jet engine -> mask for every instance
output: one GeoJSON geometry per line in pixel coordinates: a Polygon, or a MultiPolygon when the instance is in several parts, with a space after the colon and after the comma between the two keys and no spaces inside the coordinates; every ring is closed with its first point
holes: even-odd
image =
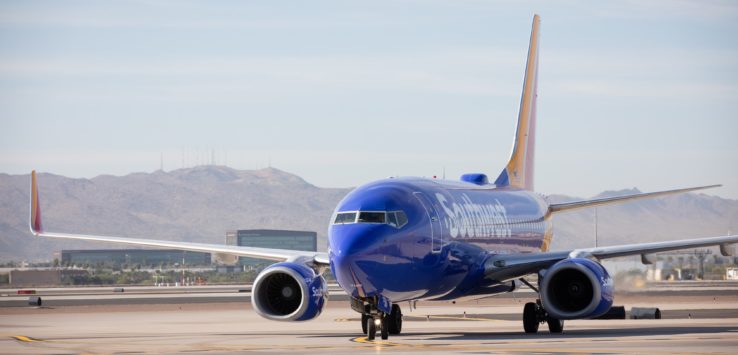
{"type": "Polygon", "coordinates": [[[613,304],[613,281],[603,266],[597,262],[589,259],[579,258],[561,260],[546,271],[540,286],[541,300],[544,308],[552,318],[564,320],[571,319],[594,318],[607,312],[613,304]]]}
{"type": "Polygon", "coordinates": [[[321,276],[316,274],[314,270],[303,264],[284,262],[269,266],[258,275],[252,287],[252,305],[258,314],[270,320],[287,321],[301,321],[310,320],[318,316],[321,312],[328,299],[328,291],[325,279],[321,276]]]}

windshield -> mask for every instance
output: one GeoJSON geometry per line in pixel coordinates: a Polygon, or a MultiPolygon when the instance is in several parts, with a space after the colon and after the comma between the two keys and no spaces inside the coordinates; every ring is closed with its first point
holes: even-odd
{"type": "Polygon", "coordinates": [[[383,211],[356,211],[354,212],[340,212],[336,214],[333,224],[346,224],[361,223],[386,224],[395,228],[401,228],[408,223],[408,218],[404,211],[391,211],[387,212],[383,211]]]}
{"type": "Polygon", "coordinates": [[[384,224],[386,219],[386,213],[384,212],[360,212],[359,216],[358,223],[379,223],[384,224]]]}
{"type": "Polygon", "coordinates": [[[334,221],[334,224],[356,223],[356,217],[357,213],[355,212],[345,212],[343,213],[338,213],[334,221]]]}

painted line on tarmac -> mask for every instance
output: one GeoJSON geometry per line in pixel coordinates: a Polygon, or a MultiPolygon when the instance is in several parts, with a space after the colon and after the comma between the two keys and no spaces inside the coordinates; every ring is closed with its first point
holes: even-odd
{"type": "Polygon", "coordinates": [[[481,321],[497,322],[502,321],[498,319],[486,318],[465,317],[453,316],[445,316],[431,315],[427,317],[428,320],[437,319],[441,319],[460,320],[481,321]]]}
{"type": "Polygon", "coordinates": [[[14,339],[23,342],[42,342],[43,340],[33,338],[21,335],[16,335],[11,337],[14,339]]]}
{"type": "MultiPolygon", "coordinates": [[[[501,351],[511,353],[521,353],[578,354],[610,352],[620,352],[615,348],[604,347],[590,348],[585,346],[578,348],[567,347],[559,348],[550,345],[570,345],[584,343],[591,343],[592,339],[558,339],[552,342],[542,338],[525,341],[508,341],[485,344],[455,344],[445,343],[441,344],[435,343],[402,343],[379,340],[369,340],[365,337],[350,338],[350,342],[367,345],[375,345],[375,349],[406,349],[412,351],[419,351],[425,349],[429,351],[465,351],[501,351]]],[[[348,350],[357,348],[341,345],[293,345],[275,344],[271,345],[265,344],[261,345],[217,344],[206,344],[201,350],[210,351],[244,351],[281,350],[348,350]]],[[[82,341],[47,341],[26,336],[16,335],[10,338],[27,343],[38,342],[64,344],[85,344],[92,345],[96,343],[82,341]]],[[[650,350],[651,354],[689,354],[693,352],[675,352],[671,350],[650,350]]],[[[625,339],[612,339],[611,343],[621,343],[625,339]]],[[[625,342],[644,341],[641,339],[633,339],[625,342]]],[[[125,342],[117,345],[126,344],[125,342]]]]}
{"type": "MultiPolygon", "coordinates": [[[[418,316],[412,315],[414,316],[407,316],[403,319],[410,321],[415,321],[419,322],[428,321],[436,319],[454,320],[469,321],[479,321],[496,322],[505,321],[500,319],[486,318],[471,317],[457,316],[444,316],[436,315],[418,316]]],[[[356,322],[361,321],[357,318],[335,318],[334,322],[356,322]]]]}
{"type": "Polygon", "coordinates": [[[370,340],[369,341],[367,337],[358,337],[356,338],[352,338],[351,341],[353,342],[366,344],[370,344],[388,346],[403,346],[407,347],[408,346],[413,346],[409,344],[403,344],[380,340],[370,340]]]}
{"type": "MultiPolygon", "coordinates": [[[[607,352],[619,352],[615,349],[581,348],[554,348],[548,347],[545,343],[540,341],[529,342],[507,342],[483,345],[475,344],[421,344],[399,343],[377,340],[368,340],[367,337],[351,338],[352,342],[365,344],[380,345],[389,348],[401,348],[418,350],[425,349],[432,351],[488,351],[492,350],[505,352],[530,354],[531,353],[560,354],[587,354],[607,352]]],[[[652,354],[691,354],[691,352],[683,352],[664,351],[654,350],[652,354]]]]}

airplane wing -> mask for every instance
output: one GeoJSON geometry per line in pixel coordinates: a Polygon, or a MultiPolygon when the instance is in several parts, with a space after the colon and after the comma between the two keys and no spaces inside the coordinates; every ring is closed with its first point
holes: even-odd
{"type": "Polygon", "coordinates": [[[182,250],[204,252],[237,256],[253,257],[278,261],[285,261],[304,260],[319,265],[329,265],[328,254],[323,252],[298,251],[290,250],[225,245],[197,243],[131,238],[91,235],[59,233],[43,231],[37,183],[36,172],[32,170],[31,177],[30,230],[33,235],[43,237],[66,239],[73,239],[114,243],[162,248],[170,248],[182,250]]]}
{"type": "Polygon", "coordinates": [[[729,245],[738,243],[738,235],[723,236],[661,242],[645,243],[589,248],[576,249],[568,251],[563,251],[539,253],[513,254],[503,254],[493,255],[485,261],[485,273],[487,277],[495,280],[502,281],[520,277],[547,268],[560,261],[569,258],[593,258],[598,260],[626,256],[639,255],[643,256],[659,252],[702,247],[719,246],[723,255],[730,255],[729,245]]]}
{"type": "MultiPolygon", "coordinates": [[[[738,243],[738,235],[672,241],[577,249],[573,250],[538,253],[512,254],[501,254],[493,255],[485,261],[485,274],[491,279],[501,281],[520,277],[549,267],[557,262],[569,258],[581,257],[586,258],[603,259],[635,255],[640,255],[645,263],[647,254],[674,250],[712,246],[720,246],[722,253],[728,255],[727,246],[734,243],[738,243]]],[[[614,197],[553,204],[549,204],[549,213],[555,213],[625,202],[640,199],[657,197],[716,187],[721,185],[704,186],[646,193],[640,193],[614,197]]]]}
{"type": "Polygon", "coordinates": [[[549,211],[553,213],[593,207],[610,204],[619,203],[640,199],[656,197],[689,192],[693,191],[723,186],[721,185],[708,185],[710,186],[705,186],[654,192],[633,194],[613,197],[589,200],[585,200],[563,203],[553,204],[549,205],[549,211]]]}

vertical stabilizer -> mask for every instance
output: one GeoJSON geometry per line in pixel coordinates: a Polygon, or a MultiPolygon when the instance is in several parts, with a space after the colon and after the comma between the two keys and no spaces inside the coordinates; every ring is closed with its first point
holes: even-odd
{"type": "Polygon", "coordinates": [[[533,191],[534,169],[535,133],[536,119],[537,84],[540,16],[534,15],[522,95],[516,133],[514,140],[511,156],[509,161],[495,182],[496,186],[509,186],[533,191]]]}

